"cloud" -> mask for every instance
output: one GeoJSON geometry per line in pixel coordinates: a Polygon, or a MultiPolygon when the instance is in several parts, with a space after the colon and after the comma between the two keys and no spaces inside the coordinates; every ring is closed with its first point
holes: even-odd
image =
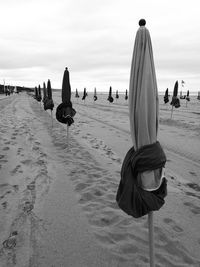
{"type": "Polygon", "coordinates": [[[10,81],[33,86],[37,83],[41,83],[49,77],[54,86],[60,88],[65,66],[69,67],[72,86],[82,88],[86,86],[91,88],[98,86],[105,90],[111,85],[119,89],[128,87],[131,62],[135,35],[138,28],[138,20],[143,16],[147,21],[147,27],[150,31],[152,39],[153,48],[157,77],[159,85],[164,88],[176,78],[190,81],[194,89],[198,86],[200,54],[200,40],[197,33],[200,20],[198,14],[197,1],[193,0],[194,5],[184,0],[180,2],[171,0],[165,1],[156,0],[152,1],[112,0],[108,1],[104,0],[61,0],[57,1],[49,0],[7,0],[0,3],[1,12],[0,23],[5,26],[0,28],[1,41],[0,46],[0,76],[10,81]]]}

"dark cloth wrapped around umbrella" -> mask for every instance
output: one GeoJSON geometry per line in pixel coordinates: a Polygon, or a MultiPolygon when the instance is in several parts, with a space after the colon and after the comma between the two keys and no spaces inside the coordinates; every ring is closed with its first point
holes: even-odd
{"type": "Polygon", "coordinates": [[[112,96],[109,96],[107,100],[108,100],[111,104],[114,100],[112,96]]]}
{"type": "Polygon", "coordinates": [[[53,110],[54,106],[54,103],[52,99],[46,98],[44,101],[44,110],[49,110],[47,109],[53,110]]]}
{"type": "Polygon", "coordinates": [[[170,104],[176,108],[179,108],[180,106],[180,102],[179,98],[173,96],[172,99],[171,103],[170,104]]]}
{"type": "Polygon", "coordinates": [[[124,159],[121,170],[121,178],[116,197],[116,200],[120,208],[126,213],[136,218],[143,216],[147,214],[151,211],[159,210],[163,205],[165,203],[164,199],[167,194],[167,180],[163,177],[161,184],[158,189],[149,191],[142,189],[139,185],[137,179],[138,173],[141,173],[145,171],[155,170],[164,167],[166,161],[166,157],[164,152],[158,141],[152,144],[143,146],[136,151],[133,146],[127,153],[124,159]]]}
{"type": "Polygon", "coordinates": [[[75,116],[76,112],[72,107],[72,103],[70,106],[70,103],[66,104],[67,103],[62,103],[57,107],[56,112],[56,119],[60,122],[66,124],[70,125],[69,126],[74,122],[73,117],[75,116]]]}

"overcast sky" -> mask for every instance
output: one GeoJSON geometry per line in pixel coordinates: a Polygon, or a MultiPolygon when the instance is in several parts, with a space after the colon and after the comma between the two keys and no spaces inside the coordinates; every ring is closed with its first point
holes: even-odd
{"type": "Polygon", "coordinates": [[[75,0],[0,0],[0,85],[5,80],[5,84],[21,85],[35,87],[50,79],[53,88],[61,88],[64,69],[67,65],[70,72],[70,79],[72,90],[78,89],[82,91],[85,86],[88,91],[93,91],[95,86],[98,91],[107,91],[111,85],[114,90],[125,91],[129,86],[130,67],[136,31],[139,27],[138,22],[140,18],[145,18],[147,22],[146,26],[149,30],[151,35],[158,87],[159,91],[165,91],[167,86],[171,92],[177,79],[179,83],[181,89],[181,80],[186,81],[183,90],[200,91],[200,31],[199,0],[193,0],[75,0]]]}

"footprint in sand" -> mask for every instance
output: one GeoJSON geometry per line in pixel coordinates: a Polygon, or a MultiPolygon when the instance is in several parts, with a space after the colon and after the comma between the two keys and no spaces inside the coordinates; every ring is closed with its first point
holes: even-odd
{"type": "Polygon", "coordinates": [[[196,177],[197,175],[195,172],[189,171],[190,174],[196,177]]]}
{"type": "Polygon", "coordinates": [[[165,223],[170,225],[175,232],[179,232],[179,233],[183,232],[183,229],[179,226],[177,225],[175,221],[169,218],[164,218],[164,220],[163,220],[165,223]]]}
{"type": "Polygon", "coordinates": [[[21,166],[22,165],[18,165],[9,173],[12,175],[16,174],[17,173],[23,173],[21,166]]]}
{"type": "Polygon", "coordinates": [[[192,192],[186,192],[186,195],[194,197],[200,199],[200,195],[198,195],[192,192]]]}
{"type": "Polygon", "coordinates": [[[6,151],[10,149],[8,146],[7,146],[5,147],[1,150],[6,151]]]}
{"type": "Polygon", "coordinates": [[[17,130],[11,135],[16,136],[18,135],[18,130],[17,130]]]}
{"type": "Polygon", "coordinates": [[[18,148],[17,151],[17,155],[20,155],[22,150],[24,150],[22,148],[18,148]]]}
{"type": "Polygon", "coordinates": [[[187,183],[186,185],[198,192],[200,191],[200,186],[198,184],[194,183],[187,183]]]}
{"type": "Polygon", "coordinates": [[[5,143],[6,145],[10,144],[10,141],[6,141],[5,143]]]}
{"type": "Polygon", "coordinates": [[[16,238],[17,238],[18,233],[19,232],[15,231],[13,232],[12,232],[10,236],[3,242],[3,248],[6,249],[12,249],[16,246],[17,242],[16,238]]]}
{"type": "Polygon", "coordinates": [[[5,163],[9,161],[5,159],[4,159],[0,159],[0,162],[3,163],[5,163]]]}
{"type": "Polygon", "coordinates": [[[5,202],[4,202],[1,204],[4,209],[8,208],[7,207],[7,203],[8,204],[6,200],[5,202]]]}
{"type": "Polygon", "coordinates": [[[33,146],[32,149],[34,151],[38,151],[40,148],[37,146],[33,146]]]}
{"type": "Polygon", "coordinates": [[[24,160],[22,160],[21,163],[28,166],[29,165],[30,165],[32,161],[28,159],[24,160]]]}
{"type": "Polygon", "coordinates": [[[197,206],[190,202],[184,202],[184,205],[189,207],[192,213],[195,214],[200,214],[200,207],[197,206]]]}

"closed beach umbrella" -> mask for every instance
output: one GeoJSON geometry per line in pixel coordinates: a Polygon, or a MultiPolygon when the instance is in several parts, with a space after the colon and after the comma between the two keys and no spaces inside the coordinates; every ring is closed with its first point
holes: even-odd
{"type": "Polygon", "coordinates": [[[77,112],[73,109],[71,99],[71,88],[70,84],[69,73],[68,68],[65,68],[62,84],[62,91],[61,95],[62,99],[62,103],[57,107],[56,112],[56,119],[60,122],[68,125],[69,126],[74,122],[73,118],[76,113],[77,112]]]}
{"type": "Polygon", "coordinates": [[[200,99],[200,91],[198,91],[197,98],[199,101],[200,99]]]}
{"type": "Polygon", "coordinates": [[[47,98],[47,94],[46,85],[44,81],[43,86],[43,104],[47,98]]]}
{"type": "Polygon", "coordinates": [[[169,102],[169,98],[168,89],[168,87],[165,92],[164,98],[164,102],[165,104],[169,102]]]}
{"type": "Polygon", "coordinates": [[[172,117],[173,111],[173,107],[178,108],[180,107],[180,101],[178,97],[177,98],[178,92],[178,81],[176,81],[174,87],[173,93],[172,100],[170,104],[171,106],[172,104],[171,115],[171,119],[172,117]]]}
{"type": "Polygon", "coordinates": [[[111,104],[114,100],[112,96],[112,87],[110,85],[108,99],[107,99],[111,104]]]}
{"type": "Polygon", "coordinates": [[[75,97],[78,98],[79,98],[78,90],[76,89],[75,97]]]}
{"type": "Polygon", "coordinates": [[[119,98],[118,89],[116,92],[116,99],[118,99],[119,98]]]}
{"type": "Polygon", "coordinates": [[[86,100],[85,99],[87,95],[86,88],[84,88],[84,90],[82,100],[86,100]]]}
{"type": "Polygon", "coordinates": [[[47,84],[47,88],[46,90],[47,94],[46,98],[44,102],[44,109],[46,110],[50,109],[51,111],[51,117],[52,115],[52,111],[54,107],[54,103],[52,97],[52,92],[51,83],[49,79],[48,78],[47,84]]]}
{"type": "Polygon", "coordinates": [[[176,81],[174,87],[173,93],[173,97],[177,97],[178,93],[178,81],[176,81]]]}
{"type": "Polygon", "coordinates": [[[189,92],[189,90],[187,90],[186,100],[189,101],[190,101],[189,92]]]}
{"type": "Polygon", "coordinates": [[[187,106],[187,102],[190,101],[189,92],[189,90],[187,90],[186,101],[186,108],[187,106]]]}
{"type": "Polygon", "coordinates": [[[164,198],[166,195],[166,179],[162,175],[163,170],[166,160],[165,154],[160,144],[157,140],[157,136],[159,119],[159,111],[158,94],[152,47],[149,30],[145,27],[146,22],[142,18],[139,22],[140,27],[137,32],[134,47],[131,68],[129,91],[129,108],[130,128],[133,146],[127,153],[123,162],[121,172],[121,178],[116,198],[119,207],[128,214],[134,217],[140,217],[148,213],[149,231],[150,259],[150,266],[154,266],[153,224],[153,210],[159,210],[164,203],[164,198]]]}
{"type": "Polygon", "coordinates": [[[38,96],[38,90],[36,86],[34,90],[35,94],[34,98],[37,100],[38,96]]]}
{"type": "Polygon", "coordinates": [[[126,101],[128,98],[128,90],[126,88],[125,99],[126,101]]]}
{"type": "Polygon", "coordinates": [[[64,72],[62,84],[62,103],[67,104],[65,105],[69,105],[69,104],[71,101],[71,88],[69,78],[69,72],[67,67],[64,72]]]}
{"type": "Polygon", "coordinates": [[[38,91],[37,101],[39,101],[39,103],[42,99],[41,94],[41,88],[39,84],[38,88],[37,92],[38,91]]]}
{"type": "Polygon", "coordinates": [[[47,85],[47,93],[48,99],[52,99],[52,92],[51,83],[49,79],[48,78],[47,85]]]}
{"type": "Polygon", "coordinates": [[[97,102],[97,96],[96,87],[94,90],[94,98],[93,96],[95,102],[96,100],[97,102]]]}

